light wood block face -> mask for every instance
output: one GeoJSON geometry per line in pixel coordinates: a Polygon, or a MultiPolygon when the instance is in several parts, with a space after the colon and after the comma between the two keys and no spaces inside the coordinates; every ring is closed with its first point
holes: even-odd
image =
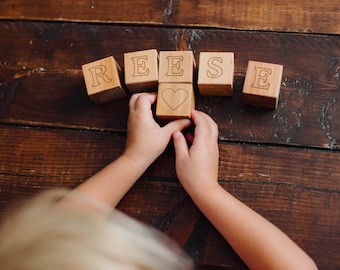
{"type": "Polygon", "coordinates": [[[158,61],[159,57],[156,49],[147,50],[125,53],[124,58],[125,83],[127,87],[131,93],[150,91],[157,91],[158,81],[158,61]]]}
{"type": "Polygon", "coordinates": [[[277,108],[282,78],[283,69],[282,65],[267,63],[253,61],[249,61],[245,80],[242,94],[244,103],[273,109],[277,108]]]}
{"type": "Polygon", "coordinates": [[[121,98],[126,97],[126,94],[121,85],[119,73],[120,73],[120,68],[114,58],[112,56],[83,65],[82,66],[83,73],[88,95],[96,104],[103,104],[121,98]]]}
{"type": "Polygon", "coordinates": [[[201,95],[222,96],[233,96],[234,68],[234,52],[201,52],[200,54],[198,72],[198,87],[201,95]]]}
{"type": "Polygon", "coordinates": [[[194,92],[192,84],[186,83],[160,83],[158,89],[158,95],[156,109],[156,116],[161,119],[170,119],[191,118],[191,112],[195,107],[195,101],[194,92]]]}
{"type": "Polygon", "coordinates": [[[193,84],[194,77],[195,61],[192,51],[161,51],[159,55],[159,83],[189,83],[193,84]]]}

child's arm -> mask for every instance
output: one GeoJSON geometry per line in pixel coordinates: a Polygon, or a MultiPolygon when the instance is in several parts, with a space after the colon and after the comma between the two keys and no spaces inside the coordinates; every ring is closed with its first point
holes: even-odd
{"type": "Polygon", "coordinates": [[[218,184],[218,128],[214,121],[207,115],[202,112],[197,111],[193,111],[192,117],[196,126],[193,143],[189,150],[185,139],[181,133],[176,131],[173,135],[176,154],[176,169],[178,177],[183,186],[195,203],[206,216],[225,238],[244,261],[250,269],[278,269],[289,270],[296,269],[300,270],[307,269],[317,269],[315,264],[304,251],[303,251],[280,230],[264,218],[231,195],[218,184]]]}
{"type": "Polygon", "coordinates": [[[172,122],[161,128],[155,121],[151,110],[151,106],[156,100],[157,95],[154,93],[141,93],[132,96],[129,103],[129,112],[127,134],[126,148],[124,152],[121,156],[92,177],[80,185],[75,189],[93,198],[115,207],[121,199],[151,164],[165,149],[170,140],[173,133],[178,130],[179,131],[191,124],[190,120],[186,119],[178,120],[172,122]]]}

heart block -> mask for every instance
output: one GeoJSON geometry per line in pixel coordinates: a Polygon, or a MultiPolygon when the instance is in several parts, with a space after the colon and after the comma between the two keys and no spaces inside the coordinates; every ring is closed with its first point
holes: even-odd
{"type": "Polygon", "coordinates": [[[158,96],[156,108],[156,116],[161,119],[172,119],[191,118],[191,112],[195,107],[195,103],[194,92],[192,84],[188,83],[160,83],[158,89],[158,96]]]}

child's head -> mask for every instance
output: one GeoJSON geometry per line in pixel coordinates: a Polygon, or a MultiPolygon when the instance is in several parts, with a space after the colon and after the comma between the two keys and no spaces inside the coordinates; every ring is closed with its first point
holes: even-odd
{"type": "MultiPolygon", "coordinates": [[[[192,269],[192,263],[178,248],[176,253],[174,248],[169,246],[170,241],[164,236],[159,234],[152,229],[137,222],[116,210],[107,218],[92,210],[84,211],[65,202],[59,203],[60,199],[64,199],[65,192],[45,192],[30,202],[17,213],[6,221],[1,228],[0,235],[0,259],[3,269],[20,270],[58,269],[69,270],[80,269],[84,270],[143,269],[192,269]]],[[[96,208],[101,207],[95,204],[96,208]]]]}

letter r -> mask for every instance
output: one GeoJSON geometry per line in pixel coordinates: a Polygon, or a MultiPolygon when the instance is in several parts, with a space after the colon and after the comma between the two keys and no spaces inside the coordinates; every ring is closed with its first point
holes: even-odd
{"type": "Polygon", "coordinates": [[[100,85],[99,77],[100,79],[101,77],[104,82],[109,83],[112,81],[106,73],[106,67],[103,65],[97,65],[99,66],[95,66],[88,69],[90,71],[92,78],[93,82],[92,87],[96,87],[100,85]]]}

